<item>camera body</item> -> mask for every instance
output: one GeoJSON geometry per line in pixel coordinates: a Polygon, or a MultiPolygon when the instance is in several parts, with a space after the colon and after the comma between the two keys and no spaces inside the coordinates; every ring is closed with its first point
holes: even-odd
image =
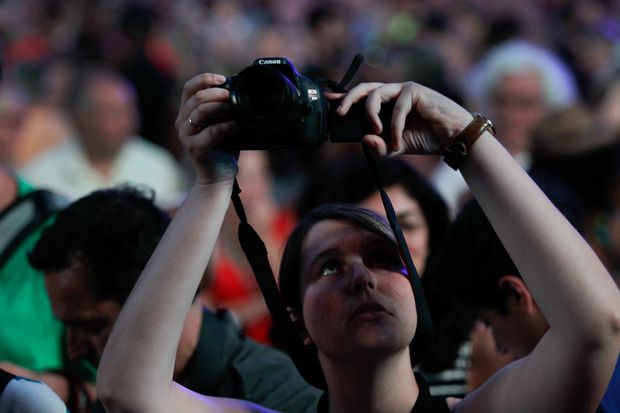
{"type": "MultiPolygon", "coordinates": [[[[308,147],[319,146],[327,140],[334,142],[359,142],[365,134],[371,133],[371,127],[365,114],[363,104],[355,104],[346,116],[339,116],[334,112],[340,101],[330,101],[324,96],[320,84],[299,74],[295,67],[286,57],[262,57],[254,60],[253,64],[247,67],[237,74],[229,77],[224,87],[230,91],[230,100],[235,120],[242,126],[242,131],[226,139],[219,145],[223,148],[233,150],[273,149],[308,147]]],[[[382,137],[389,141],[389,117],[392,111],[391,107],[381,111],[380,116],[384,126],[382,137]]]]}
{"type": "Polygon", "coordinates": [[[328,126],[328,103],[322,92],[319,84],[299,74],[291,62],[284,57],[266,57],[256,59],[251,66],[247,67],[236,75],[230,77],[225,86],[230,92],[230,100],[235,118],[243,128],[242,132],[225,140],[222,144],[225,148],[238,150],[247,149],[271,149],[321,145],[327,138],[329,133],[328,126]]]}

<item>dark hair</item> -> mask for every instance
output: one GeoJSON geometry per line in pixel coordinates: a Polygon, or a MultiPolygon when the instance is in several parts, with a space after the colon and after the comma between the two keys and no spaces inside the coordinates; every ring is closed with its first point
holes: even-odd
{"type": "MultiPolygon", "coordinates": [[[[433,266],[429,270],[428,276],[423,279],[430,296],[441,295],[458,301],[471,310],[491,309],[506,313],[505,298],[497,283],[503,275],[521,275],[478,203],[473,199],[460,212],[451,229],[444,246],[433,266]]],[[[552,175],[531,175],[536,183],[558,209],[577,230],[581,230],[583,217],[583,207],[567,185],[552,175]]]]}
{"type": "Polygon", "coordinates": [[[98,190],[76,201],[58,213],[53,224],[45,229],[28,257],[32,266],[44,272],[60,271],[69,268],[76,262],[86,265],[90,270],[93,292],[96,297],[104,299],[112,299],[123,304],[141,273],[171,219],[166,213],[154,205],[152,190],[149,194],[138,188],[124,186],[112,189],[98,190]]]}
{"type": "MultiPolygon", "coordinates": [[[[316,206],[327,203],[359,203],[374,194],[377,190],[374,179],[364,159],[358,156],[349,155],[344,157],[336,158],[313,174],[300,195],[296,208],[298,215],[302,216],[316,206]]],[[[429,227],[429,256],[426,262],[430,262],[444,240],[449,224],[449,217],[447,208],[443,199],[430,183],[411,165],[400,158],[378,158],[377,164],[380,171],[382,182],[385,188],[395,185],[403,186],[409,196],[417,201],[429,227]]]]}
{"type": "MultiPolygon", "coordinates": [[[[478,203],[474,199],[463,207],[452,226],[445,243],[428,269],[425,276],[422,280],[436,332],[433,343],[419,365],[425,372],[439,372],[453,365],[458,356],[460,346],[468,338],[475,321],[479,316],[479,311],[492,309],[504,314],[507,310],[505,296],[498,286],[498,282],[503,275],[521,276],[519,272],[478,203]]],[[[553,176],[543,175],[533,175],[534,180],[566,218],[578,229],[583,218],[581,204],[564,183],[553,176]]]]}

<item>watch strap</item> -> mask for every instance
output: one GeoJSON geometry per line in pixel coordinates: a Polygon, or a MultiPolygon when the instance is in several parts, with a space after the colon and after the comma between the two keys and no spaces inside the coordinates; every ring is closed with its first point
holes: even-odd
{"type": "Polygon", "coordinates": [[[495,129],[493,123],[481,114],[477,113],[473,113],[474,119],[467,125],[463,131],[450,141],[450,142],[443,150],[444,160],[449,166],[455,170],[458,170],[465,158],[469,155],[471,146],[485,131],[489,131],[493,135],[495,135],[495,129]]]}

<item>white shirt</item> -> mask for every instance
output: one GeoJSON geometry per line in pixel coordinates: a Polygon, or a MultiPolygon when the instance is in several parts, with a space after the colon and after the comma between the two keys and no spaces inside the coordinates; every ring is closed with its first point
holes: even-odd
{"type": "Polygon", "coordinates": [[[0,413],[67,413],[68,411],[62,400],[46,385],[40,382],[18,377],[14,377],[7,385],[4,390],[0,395],[0,413]]]}
{"type": "MultiPolygon", "coordinates": [[[[446,202],[451,219],[455,218],[465,202],[471,198],[469,187],[459,171],[455,171],[444,162],[439,162],[433,171],[429,179],[431,183],[437,190],[446,202]]],[[[523,152],[519,154],[513,155],[515,159],[525,170],[529,170],[531,163],[531,154],[523,152]]]]}
{"type": "Polygon", "coordinates": [[[178,206],[186,190],[185,182],[180,166],[171,154],[164,149],[139,137],[132,137],[122,148],[112,165],[109,176],[104,176],[90,164],[76,139],[71,139],[36,158],[18,172],[28,181],[37,187],[50,189],[73,200],[84,196],[97,189],[110,187],[123,183],[150,187],[155,191],[157,204],[163,208],[178,206]]]}

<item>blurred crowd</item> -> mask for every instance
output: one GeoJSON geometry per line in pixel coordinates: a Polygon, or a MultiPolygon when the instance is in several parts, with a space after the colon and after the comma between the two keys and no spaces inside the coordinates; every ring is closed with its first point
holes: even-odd
{"type": "MultiPolygon", "coordinates": [[[[387,82],[410,80],[429,86],[469,108],[481,112],[495,123],[498,137],[525,169],[562,180],[580,205],[585,236],[615,277],[620,271],[620,1],[610,0],[494,0],[382,0],[141,0],[5,0],[0,3],[0,46],[3,70],[0,94],[0,166],[15,172],[36,187],[48,188],[72,201],[96,189],[128,181],[153,188],[158,205],[174,213],[192,179],[188,161],[181,152],[174,124],[183,83],[204,70],[232,76],[260,56],[286,56],[304,76],[340,81],[356,53],[364,54],[364,61],[352,83],[368,80],[387,82]]],[[[311,152],[305,148],[241,154],[239,181],[249,220],[266,242],[274,268],[279,261],[282,247],[314,182],[306,180],[323,172],[324,163],[359,150],[358,145],[328,143],[311,152]]],[[[199,298],[211,308],[229,307],[251,336],[269,344],[270,316],[236,239],[237,216],[230,212],[199,298]]],[[[411,156],[407,159],[443,195],[452,218],[470,197],[463,179],[436,157],[411,156]]]]}

